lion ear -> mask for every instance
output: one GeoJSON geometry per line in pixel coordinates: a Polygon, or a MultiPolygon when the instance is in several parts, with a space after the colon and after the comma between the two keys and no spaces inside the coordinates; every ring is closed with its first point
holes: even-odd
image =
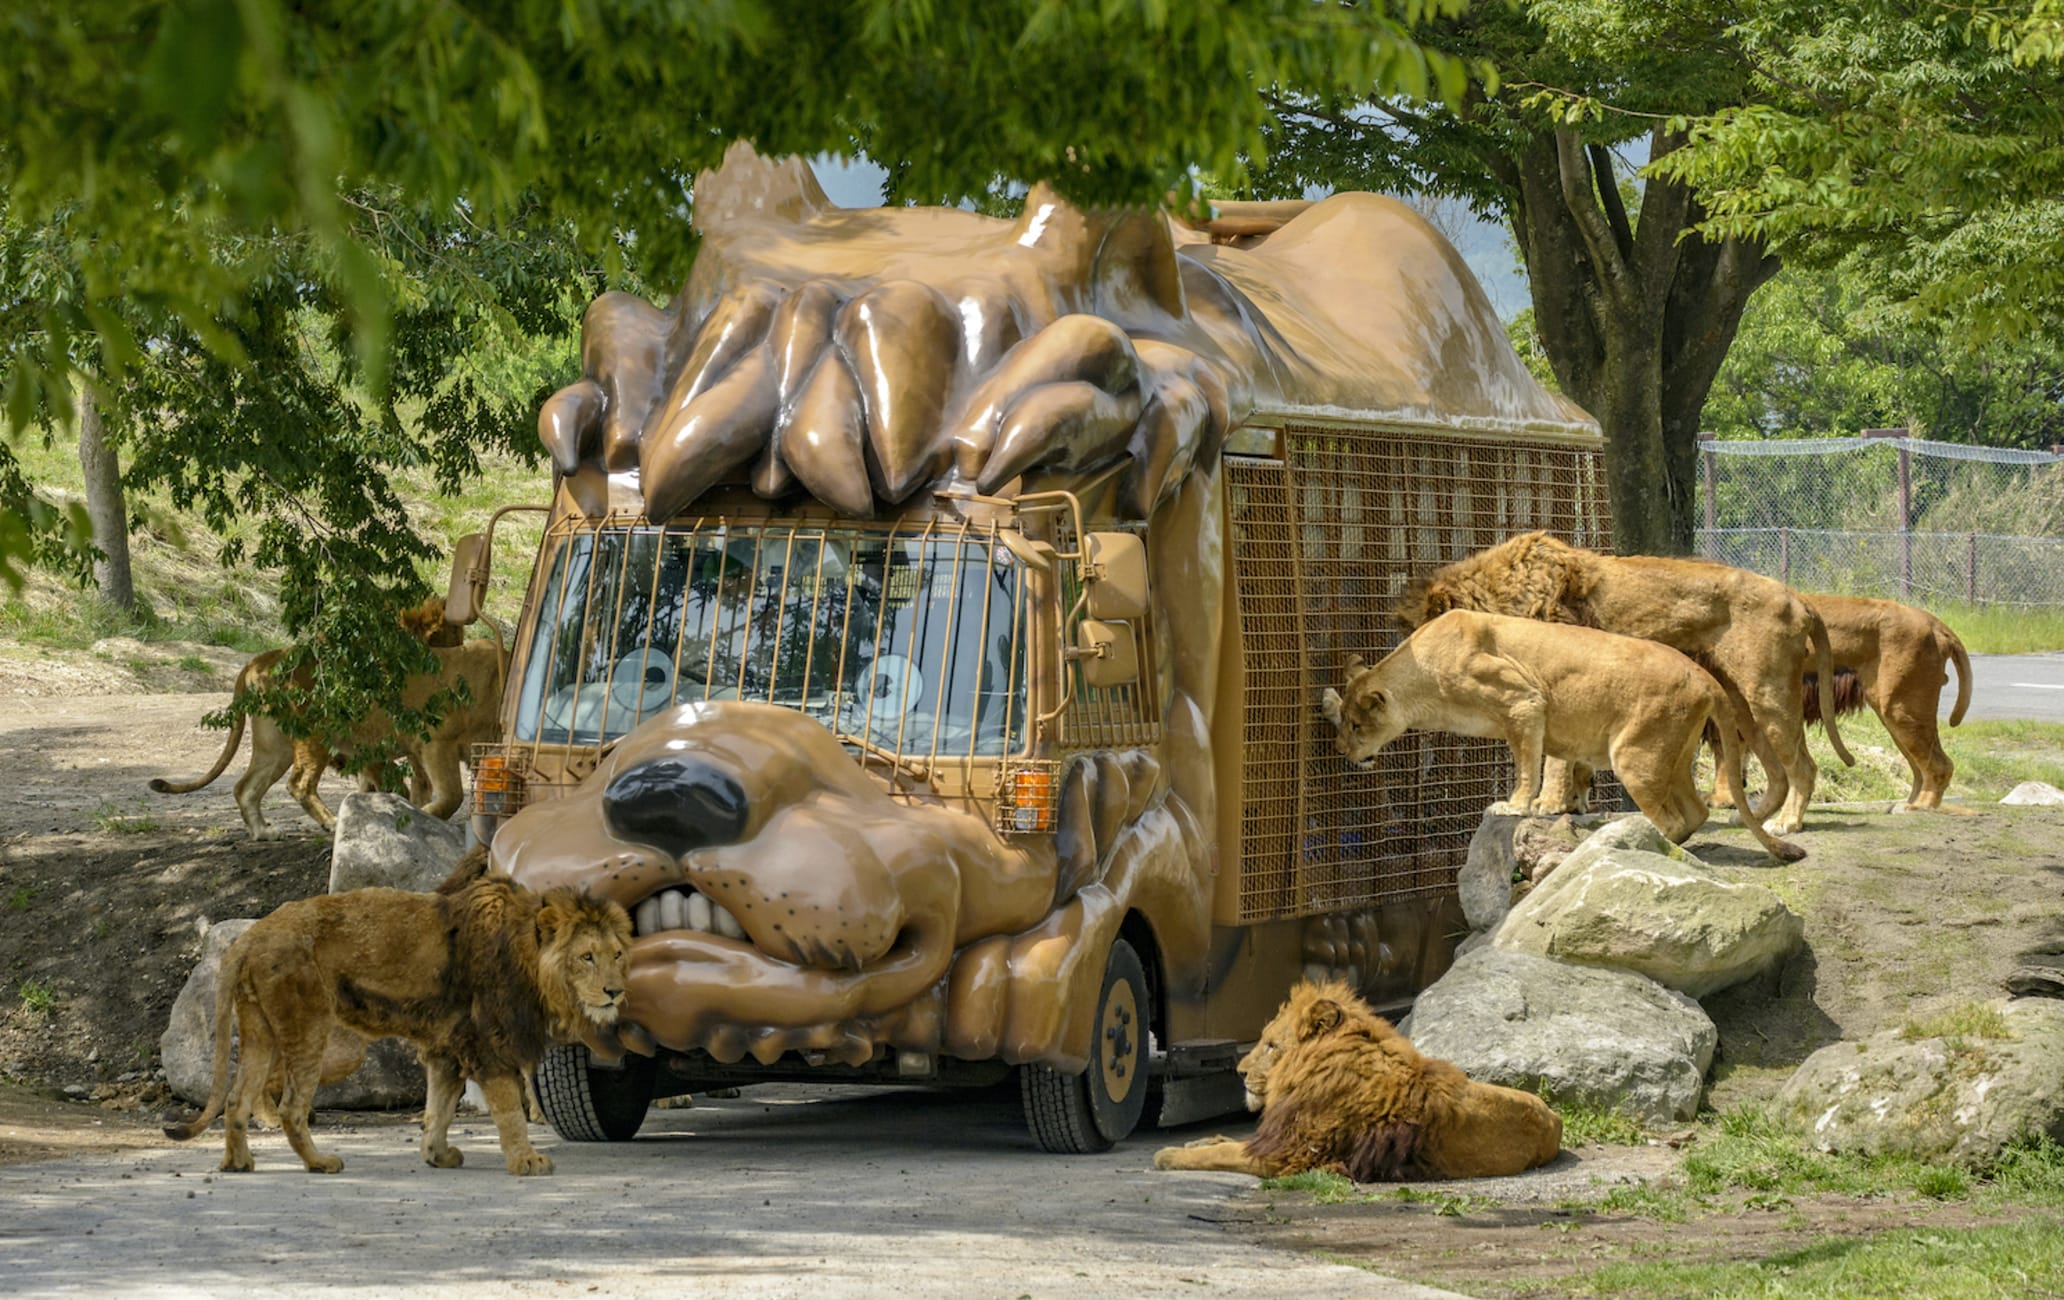
{"type": "Polygon", "coordinates": [[[537,914],[536,925],[537,940],[541,948],[550,947],[561,934],[572,926],[576,918],[563,899],[549,896],[542,904],[537,914]]]}
{"type": "Polygon", "coordinates": [[[1337,727],[1341,724],[1342,698],[1336,689],[1329,687],[1323,693],[1321,704],[1321,712],[1326,721],[1337,727]]]}
{"type": "Polygon", "coordinates": [[[1339,1004],[1329,999],[1323,999],[1316,1002],[1307,1010],[1304,1020],[1302,1038],[1309,1040],[1338,1026],[1342,1021],[1344,1014],[1339,1004]]]}

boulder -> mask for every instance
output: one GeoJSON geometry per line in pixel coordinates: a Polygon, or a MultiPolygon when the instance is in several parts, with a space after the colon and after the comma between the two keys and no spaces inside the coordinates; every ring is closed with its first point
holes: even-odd
{"type": "Polygon", "coordinates": [[[1702,997],[1759,974],[1788,955],[1803,936],[1804,922],[1766,887],[1726,879],[1677,846],[1668,844],[1644,818],[1629,818],[1604,828],[1573,852],[1549,878],[1516,904],[1493,935],[1494,948],[1637,972],[1692,997],[1702,997]]]}
{"type": "Polygon", "coordinates": [[[2064,791],[2042,781],[2027,781],[2018,785],[1999,801],[2003,805],[2064,806],[2064,791]]]}
{"type": "Polygon", "coordinates": [[[1995,1004],[2011,1038],[1969,1035],[1908,1038],[1900,1029],[1826,1047],[1807,1057],[1782,1088],[1776,1102],[1776,1113],[1822,1150],[1952,1161],[1983,1172],[2007,1146],[2044,1137],[2064,1142],[2064,1002],[2037,997],[1995,1004]]]}
{"type": "Polygon", "coordinates": [[[335,893],[357,888],[379,886],[416,891],[432,891],[447,877],[466,849],[465,829],[429,816],[400,796],[392,794],[355,792],[346,796],[340,805],[334,842],[329,891],[335,893]]]}
{"type": "Polygon", "coordinates": [[[1473,1078],[1525,1089],[1543,1089],[1555,1099],[1614,1109],[1651,1125],[1688,1119],[1695,1113],[1717,1041],[1716,1028],[1695,1001],[1632,972],[1570,965],[1543,957],[1491,947],[1465,954],[1440,981],[1421,994],[1404,1030],[1423,1053],[1453,1061],[1473,1078]]]}
{"type": "Polygon", "coordinates": [[[1465,916],[1472,931],[1485,931],[1497,925],[1511,909],[1516,882],[1540,883],[1584,838],[1569,815],[1547,818],[1491,813],[1485,815],[1471,841],[1465,862],[1458,872],[1458,888],[1465,916]]]}
{"type": "MultiPolygon", "coordinates": [[[[213,1082],[213,1031],[220,966],[227,948],[255,921],[242,919],[222,921],[208,927],[201,957],[176,1000],[159,1045],[166,1082],[175,1094],[197,1107],[205,1102],[213,1082]]],[[[421,1106],[425,1093],[424,1076],[412,1046],[399,1040],[387,1039],[373,1043],[362,1066],[350,1077],[319,1089],[315,1105],[323,1109],[374,1110],[421,1106]]]]}

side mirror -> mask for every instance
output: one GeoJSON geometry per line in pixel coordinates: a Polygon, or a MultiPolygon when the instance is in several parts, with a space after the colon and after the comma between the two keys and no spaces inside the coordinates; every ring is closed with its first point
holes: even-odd
{"type": "Polygon", "coordinates": [[[1078,625],[1077,646],[1069,655],[1080,663],[1084,680],[1089,686],[1101,688],[1128,685],[1138,682],[1140,676],[1137,650],[1131,625],[1084,618],[1078,625]]]}
{"type": "Polygon", "coordinates": [[[445,616],[447,623],[463,626],[477,621],[481,614],[490,575],[489,536],[484,533],[464,535],[455,544],[451,576],[446,599],[445,616]]]}
{"type": "Polygon", "coordinates": [[[1143,618],[1147,613],[1149,592],[1147,554],[1143,540],[1137,534],[1117,532],[1093,532],[1086,535],[1084,548],[1087,612],[1091,619],[1111,621],[1131,621],[1143,618]]]}

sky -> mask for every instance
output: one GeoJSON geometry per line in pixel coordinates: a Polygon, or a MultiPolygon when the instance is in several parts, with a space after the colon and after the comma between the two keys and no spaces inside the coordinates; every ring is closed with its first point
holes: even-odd
{"type": "MultiPolygon", "coordinates": [[[[1508,320],[1530,304],[1526,280],[1505,228],[1494,223],[1474,219],[1458,212],[1448,223],[1454,230],[1451,236],[1502,320],[1508,320]]],[[[833,155],[819,155],[811,163],[829,198],[844,207],[870,207],[880,205],[886,169],[867,159],[848,159],[833,155]]]]}

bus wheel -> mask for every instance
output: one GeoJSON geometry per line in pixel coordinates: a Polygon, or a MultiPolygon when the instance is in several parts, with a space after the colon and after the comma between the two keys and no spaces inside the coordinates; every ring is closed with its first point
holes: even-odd
{"type": "Polygon", "coordinates": [[[652,1099],[657,1062],[652,1058],[628,1054],[621,1069],[603,1069],[592,1066],[587,1048],[576,1043],[549,1047],[535,1069],[537,1097],[545,1117],[560,1137],[570,1141],[629,1141],[641,1127],[652,1099]]]}
{"type": "Polygon", "coordinates": [[[1081,1154],[1104,1151],[1133,1132],[1144,1112],[1147,1094],[1149,1003],[1144,969],[1134,949],[1123,939],[1115,941],[1110,951],[1096,1013],[1092,1060],[1086,1072],[1069,1075],[1041,1065],[1023,1066],[1019,1075],[1027,1125],[1043,1149],[1054,1153],[1081,1154]]]}

